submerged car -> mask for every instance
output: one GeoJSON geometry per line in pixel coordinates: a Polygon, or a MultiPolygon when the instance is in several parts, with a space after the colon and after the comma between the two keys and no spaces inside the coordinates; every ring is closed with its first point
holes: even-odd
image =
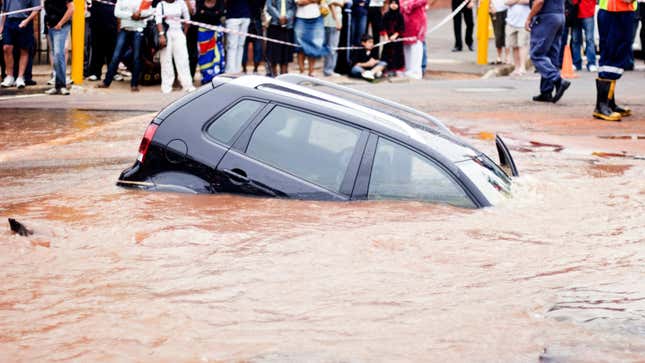
{"type": "MultiPolygon", "coordinates": [[[[245,76],[237,78],[218,77],[198,90],[183,97],[160,112],[147,127],[139,148],[139,155],[133,166],[123,171],[117,183],[121,186],[155,190],[201,193],[234,193],[261,196],[338,201],[391,199],[439,202],[461,207],[476,208],[494,205],[510,194],[511,180],[503,168],[456,136],[443,124],[431,116],[409,107],[353,89],[298,75],[284,75],[275,79],[257,76],[245,76]]],[[[501,138],[496,137],[501,166],[518,175],[513,159],[501,138]]]]}

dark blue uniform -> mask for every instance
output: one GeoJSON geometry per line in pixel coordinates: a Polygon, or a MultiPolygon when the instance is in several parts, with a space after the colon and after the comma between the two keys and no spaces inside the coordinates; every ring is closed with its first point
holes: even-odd
{"type": "Polygon", "coordinates": [[[532,21],[530,43],[530,57],[533,64],[541,75],[540,91],[542,94],[551,93],[557,83],[561,81],[560,73],[557,65],[561,64],[560,55],[560,51],[565,22],[564,9],[564,0],[545,0],[541,11],[534,17],[532,21]]]}

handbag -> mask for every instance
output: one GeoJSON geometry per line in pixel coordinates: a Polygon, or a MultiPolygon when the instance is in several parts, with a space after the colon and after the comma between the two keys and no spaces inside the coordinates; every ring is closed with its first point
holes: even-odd
{"type": "MultiPolygon", "coordinates": [[[[157,50],[161,50],[166,46],[161,46],[160,39],[159,40],[160,35],[157,28],[156,23],[153,27],[154,41],[154,45],[157,50]]],[[[162,27],[164,34],[168,34],[167,33],[169,26],[166,22],[165,19],[164,9],[163,5],[163,1],[159,2],[159,6],[161,6],[162,16],[162,27]]]]}

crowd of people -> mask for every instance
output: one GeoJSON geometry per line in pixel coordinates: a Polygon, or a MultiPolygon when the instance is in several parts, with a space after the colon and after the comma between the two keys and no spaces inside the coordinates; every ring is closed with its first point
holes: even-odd
{"type": "MultiPolygon", "coordinates": [[[[139,92],[139,83],[146,73],[154,72],[156,62],[163,93],[171,92],[176,79],[185,91],[193,91],[195,81],[208,82],[217,75],[247,73],[247,63],[253,63],[253,73],[259,72],[259,65],[264,62],[267,76],[288,73],[290,64],[296,61],[298,71],[313,76],[317,59],[323,59],[323,76],[335,76],[341,73],[372,80],[386,74],[401,74],[418,79],[422,78],[425,46],[427,0],[139,0],[87,0],[85,10],[89,36],[86,43],[88,59],[84,72],[87,81],[98,82],[98,88],[108,88],[125,65],[131,76],[131,91],[139,92]],[[382,41],[387,43],[381,47],[373,47],[382,41]],[[224,27],[225,31],[218,31],[218,26],[224,27]]],[[[41,10],[39,0],[4,0],[0,27],[3,38],[2,86],[23,88],[31,83],[31,71],[35,43],[33,26],[42,9],[44,13],[44,28],[52,61],[52,87],[47,94],[69,94],[66,72],[72,15],[75,10],[72,0],[45,0],[41,10]]]]}

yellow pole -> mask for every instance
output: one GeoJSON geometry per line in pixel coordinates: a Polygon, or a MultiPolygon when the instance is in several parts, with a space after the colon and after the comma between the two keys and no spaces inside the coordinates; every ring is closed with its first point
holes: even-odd
{"type": "Polygon", "coordinates": [[[83,81],[84,51],[85,29],[85,0],[73,0],[74,6],[74,11],[72,19],[72,60],[71,77],[75,85],[80,85],[83,81]]]}
{"type": "Polygon", "coordinates": [[[488,64],[488,53],[489,31],[489,24],[490,20],[489,11],[489,0],[481,0],[479,4],[478,12],[477,17],[477,64],[488,64]]]}

